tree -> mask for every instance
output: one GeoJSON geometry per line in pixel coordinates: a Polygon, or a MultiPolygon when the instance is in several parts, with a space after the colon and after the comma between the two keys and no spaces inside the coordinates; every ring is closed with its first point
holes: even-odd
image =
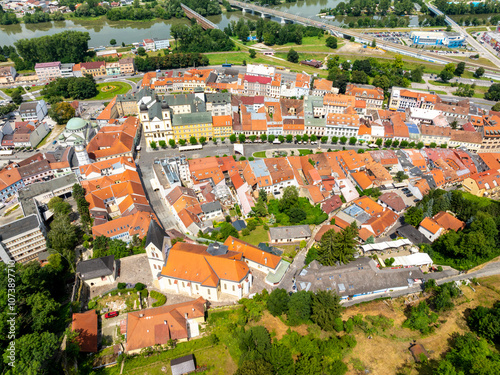
{"type": "Polygon", "coordinates": [[[330,37],[326,38],[326,46],[333,49],[336,49],[338,45],[337,38],[333,36],[328,36],[330,37]]]}
{"type": "Polygon", "coordinates": [[[346,264],[353,259],[356,251],[356,239],[358,235],[358,230],[354,223],[343,230],[337,233],[332,229],[323,234],[319,245],[318,254],[318,260],[322,265],[329,266],[337,265],[337,263],[346,264]]]}
{"type": "Polygon", "coordinates": [[[241,132],[238,136],[238,139],[240,143],[244,143],[246,140],[246,135],[242,133],[241,132]]]}
{"type": "Polygon", "coordinates": [[[188,142],[184,139],[180,139],[179,142],[180,145],[183,146],[188,142]]]}
{"type": "Polygon", "coordinates": [[[279,208],[280,212],[285,212],[292,208],[292,207],[296,207],[298,206],[298,202],[299,194],[298,189],[294,186],[289,186],[284,189],[282,198],[279,201],[279,208]]]}
{"type": "Polygon", "coordinates": [[[331,291],[320,290],[312,297],[311,310],[312,311],[311,320],[319,326],[322,330],[329,331],[334,331],[334,321],[341,316],[342,308],[340,304],[340,297],[331,291]]]}
{"type": "Polygon", "coordinates": [[[262,134],[261,133],[260,138],[262,142],[266,142],[267,140],[267,136],[266,134],[262,134]]]}
{"type": "Polygon", "coordinates": [[[392,140],[390,139],[386,139],[384,143],[385,147],[390,147],[392,144],[392,140]]]}
{"type": "Polygon", "coordinates": [[[479,67],[479,69],[478,67],[474,73],[474,76],[477,78],[479,78],[483,76],[485,72],[485,71],[483,67],[479,67]]]}
{"type": "MultiPolygon", "coordinates": [[[[16,355],[15,356],[15,367],[6,373],[14,375],[29,374],[47,374],[47,369],[51,367],[50,363],[54,355],[60,344],[58,339],[55,333],[45,332],[22,335],[15,340],[16,355]]],[[[10,352],[6,351],[3,358],[5,363],[7,364],[11,362],[8,357],[9,353],[10,352]]]]}
{"type": "Polygon", "coordinates": [[[382,138],[378,138],[375,142],[375,143],[378,147],[382,147],[381,146],[383,142],[382,138]]]}
{"type": "Polygon", "coordinates": [[[355,145],[357,141],[357,138],[353,136],[354,137],[350,137],[349,142],[350,145],[355,145]]]}
{"type": "Polygon", "coordinates": [[[450,64],[446,64],[442,71],[440,72],[438,76],[443,82],[447,82],[451,79],[452,79],[454,75],[455,67],[453,63],[448,63],[450,64]]]}
{"type": "Polygon", "coordinates": [[[152,149],[156,149],[157,147],[157,143],[155,141],[151,141],[150,144],[150,146],[152,149]]]}
{"type": "Polygon", "coordinates": [[[302,140],[302,136],[298,134],[295,136],[295,138],[297,142],[301,142],[302,140]]]}
{"type": "Polygon", "coordinates": [[[371,47],[374,48],[375,48],[377,44],[376,45],[376,41],[375,38],[374,38],[371,43],[371,47]]]}
{"type": "Polygon", "coordinates": [[[111,39],[110,41],[110,45],[114,46],[115,45],[117,44],[116,39],[111,39]]]}
{"type": "Polygon", "coordinates": [[[306,322],[309,320],[311,313],[311,307],[312,297],[311,299],[312,292],[300,291],[296,293],[293,293],[289,300],[288,305],[288,310],[287,315],[288,321],[292,326],[301,324],[306,322]]]}
{"type": "Polygon", "coordinates": [[[428,334],[434,330],[434,323],[438,320],[438,315],[430,310],[428,305],[424,300],[416,306],[411,307],[409,315],[407,320],[403,323],[403,327],[409,328],[413,330],[419,330],[423,334],[428,334]]]}
{"type": "Polygon", "coordinates": [[[340,138],[340,142],[343,144],[346,144],[347,140],[347,137],[343,136],[340,138]]]}
{"type": "Polygon", "coordinates": [[[231,134],[229,137],[229,139],[231,143],[235,143],[237,139],[236,135],[235,134],[231,134]]]}
{"type": "Polygon", "coordinates": [[[469,315],[467,318],[467,323],[470,329],[482,337],[493,343],[499,342],[500,338],[500,303],[498,300],[491,309],[481,306],[479,306],[471,310],[469,315]]]}
{"type": "Polygon", "coordinates": [[[266,203],[267,203],[268,198],[267,196],[267,192],[263,188],[259,190],[259,193],[258,200],[263,202],[266,203]]]}
{"type": "Polygon", "coordinates": [[[58,196],[51,198],[51,199],[48,203],[48,208],[52,210],[55,214],[65,215],[69,215],[72,211],[71,205],[59,197],[58,196]]]}
{"type": "Polygon", "coordinates": [[[422,149],[424,147],[424,143],[422,142],[418,142],[417,146],[416,144],[417,149],[422,149]]]}
{"type": "Polygon", "coordinates": [[[414,206],[413,206],[409,208],[405,214],[404,218],[405,222],[415,227],[417,227],[423,219],[423,211],[420,209],[414,206]]]}
{"type": "Polygon", "coordinates": [[[280,343],[276,343],[272,345],[268,358],[274,370],[274,374],[279,375],[289,375],[294,373],[294,361],[290,349],[286,346],[280,343]]]}
{"type": "Polygon", "coordinates": [[[314,134],[312,134],[311,137],[311,142],[316,142],[317,140],[317,136],[314,134]]]}
{"type": "Polygon", "coordinates": [[[454,73],[456,76],[460,76],[464,73],[466,65],[465,62],[461,62],[459,63],[458,63],[454,71],[454,73]]]}
{"type": "Polygon", "coordinates": [[[351,82],[360,84],[364,84],[368,83],[368,75],[363,71],[356,71],[358,70],[351,72],[351,82]]]}
{"type": "Polygon", "coordinates": [[[289,144],[290,143],[293,141],[293,135],[289,134],[286,136],[286,140],[289,144]]]}
{"type": "Polygon", "coordinates": [[[279,288],[273,290],[269,296],[267,300],[267,308],[273,316],[279,316],[288,311],[288,304],[290,298],[287,291],[283,289],[279,288]]]}
{"type": "Polygon", "coordinates": [[[410,71],[410,78],[412,82],[416,82],[419,83],[422,81],[423,73],[423,68],[424,67],[420,66],[410,71]]]}
{"type": "Polygon", "coordinates": [[[326,136],[322,136],[321,139],[320,138],[322,144],[324,144],[328,142],[328,137],[326,136]]]}
{"type": "Polygon", "coordinates": [[[290,49],[288,52],[287,57],[287,61],[289,61],[293,63],[298,63],[299,59],[299,55],[294,49],[290,49]]]}
{"type": "Polygon", "coordinates": [[[203,136],[199,138],[199,140],[202,145],[205,144],[207,139],[205,139],[207,138],[203,136]]]}
{"type": "Polygon", "coordinates": [[[268,136],[268,141],[271,142],[273,142],[275,139],[275,135],[271,134],[268,136]]]}
{"type": "Polygon", "coordinates": [[[38,332],[50,330],[57,320],[57,314],[60,308],[60,304],[53,299],[47,291],[44,291],[28,296],[27,303],[30,307],[32,319],[32,327],[34,331],[38,332]]]}
{"type": "Polygon", "coordinates": [[[11,98],[13,102],[17,105],[19,105],[23,102],[23,98],[19,89],[15,90],[14,91],[11,95],[11,98]]]}
{"type": "Polygon", "coordinates": [[[398,171],[394,179],[398,182],[402,182],[404,180],[410,178],[402,171],[398,171]]]}
{"type": "Polygon", "coordinates": [[[195,136],[191,136],[189,140],[189,141],[192,145],[196,145],[198,142],[198,141],[195,136]]]}
{"type": "Polygon", "coordinates": [[[308,134],[304,134],[302,137],[302,141],[304,142],[308,142],[309,140],[309,136],[308,134]]]}
{"type": "Polygon", "coordinates": [[[75,116],[75,110],[69,103],[65,102],[61,102],[51,107],[48,114],[58,125],[66,124],[69,120],[75,116]]]}
{"type": "Polygon", "coordinates": [[[500,84],[496,83],[494,83],[489,87],[487,92],[484,94],[484,98],[488,100],[496,101],[500,101],[500,84]]]}
{"type": "Polygon", "coordinates": [[[292,207],[287,211],[287,215],[288,215],[290,219],[290,223],[295,224],[297,224],[301,222],[307,218],[307,214],[299,207],[292,207]]]}
{"type": "Polygon", "coordinates": [[[176,144],[174,139],[170,139],[169,142],[169,146],[170,144],[171,148],[175,148],[175,146],[176,144]]]}
{"type": "Polygon", "coordinates": [[[76,245],[78,240],[76,227],[72,225],[69,216],[65,215],[55,215],[54,219],[50,226],[50,230],[48,233],[48,239],[50,242],[50,247],[59,252],[66,255],[69,253],[75,254],[73,251],[76,245]]]}
{"type": "Polygon", "coordinates": [[[249,54],[251,59],[252,57],[252,59],[256,57],[256,51],[253,49],[249,49],[249,54]]]}
{"type": "Polygon", "coordinates": [[[144,47],[139,47],[137,50],[137,54],[140,56],[145,56],[147,55],[146,51],[144,47]]]}
{"type": "Polygon", "coordinates": [[[269,363],[262,359],[256,360],[248,360],[243,362],[234,375],[268,375],[273,373],[273,366],[269,363]]]}
{"type": "Polygon", "coordinates": [[[165,149],[167,145],[165,140],[161,140],[158,142],[160,147],[164,149],[165,149]]]}

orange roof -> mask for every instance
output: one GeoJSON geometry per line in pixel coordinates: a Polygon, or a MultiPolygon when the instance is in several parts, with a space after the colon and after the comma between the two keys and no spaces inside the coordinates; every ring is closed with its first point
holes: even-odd
{"type": "Polygon", "coordinates": [[[244,185],[244,182],[239,174],[240,173],[234,172],[230,177],[231,180],[234,188],[237,190],[242,186],[244,185]]]}
{"type": "Polygon", "coordinates": [[[226,115],[222,116],[212,116],[212,123],[213,127],[223,127],[232,126],[232,117],[229,115],[226,115]]]}
{"type": "Polygon", "coordinates": [[[118,156],[122,154],[133,152],[134,142],[134,138],[139,128],[139,120],[135,117],[128,117],[126,121],[121,126],[108,126],[102,127],[99,131],[91,140],[87,146],[87,151],[89,155],[92,158],[96,160],[114,155],[118,156]]]}
{"type": "Polygon", "coordinates": [[[335,219],[335,225],[338,226],[343,229],[347,228],[350,224],[337,216],[332,217],[335,219]]]}
{"type": "Polygon", "coordinates": [[[351,173],[351,176],[360,187],[363,190],[370,188],[372,186],[373,182],[364,171],[359,171],[361,172],[355,172],[351,173]]]}
{"type": "Polygon", "coordinates": [[[17,182],[22,180],[21,176],[17,168],[12,168],[8,167],[1,170],[0,171],[0,191],[1,191],[16,183],[17,182]]]}
{"type": "Polygon", "coordinates": [[[441,226],[432,219],[428,217],[425,217],[420,224],[420,227],[422,227],[432,233],[432,234],[436,234],[440,229],[444,229],[441,226]]]}
{"type": "Polygon", "coordinates": [[[375,236],[379,236],[386,231],[388,227],[392,226],[395,223],[399,216],[391,210],[387,209],[388,210],[376,214],[363,224],[362,226],[368,226],[372,228],[375,236]]]}
{"type": "Polygon", "coordinates": [[[321,192],[319,186],[315,185],[308,185],[303,187],[308,190],[310,196],[313,202],[313,204],[317,204],[323,201],[325,198],[321,192]]]}
{"type": "Polygon", "coordinates": [[[127,337],[126,350],[128,351],[140,349],[146,347],[151,347],[157,344],[162,345],[167,344],[170,339],[184,339],[188,338],[187,325],[187,319],[194,319],[204,317],[206,300],[200,297],[197,300],[187,302],[131,312],[127,314],[127,327],[126,331],[127,337]]]}
{"type": "Polygon", "coordinates": [[[371,216],[384,210],[384,208],[368,196],[363,196],[352,202],[361,208],[365,211],[365,212],[371,216]]]}
{"type": "Polygon", "coordinates": [[[330,91],[332,90],[333,82],[325,79],[316,79],[313,85],[314,89],[324,91],[330,91]]]}
{"type": "Polygon", "coordinates": [[[108,169],[117,163],[122,165],[127,166],[134,170],[136,169],[135,163],[131,157],[123,157],[116,157],[118,158],[109,159],[98,162],[93,162],[95,163],[85,165],[80,167],[80,174],[87,176],[94,172],[100,174],[102,170],[108,169]]]}
{"type": "Polygon", "coordinates": [[[72,320],[72,331],[79,333],[76,339],[81,350],[79,351],[89,353],[89,352],[96,353],[98,350],[98,318],[95,310],[90,310],[83,313],[73,313],[72,320]]]}
{"type": "Polygon", "coordinates": [[[217,158],[213,157],[206,158],[202,158],[194,159],[188,161],[191,174],[195,184],[208,179],[208,178],[212,178],[215,185],[224,179],[223,173],[222,173],[218,163],[217,158]]]}
{"type": "Polygon", "coordinates": [[[249,273],[249,268],[241,259],[241,253],[230,251],[223,255],[217,256],[213,256],[206,251],[207,247],[200,245],[195,245],[187,243],[177,242],[170,250],[168,259],[166,264],[161,271],[162,276],[198,283],[205,286],[214,287],[218,286],[220,279],[236,282],[241,282],[249,273]]]}
{"type": "Polygon", "coordinates": [[[314,238],[314,239],[316,242],[320,242],[321,240],[321,239],[326,232],[330,230],[334,230],[335,232],[339,232],[343,229],[336,225],[323,225],[316,234],[314,238]]]}
{"type": "Polygon", "coordinates": [[[359,116],[356,114],[346,114],[328,113],[326,119],[326,124],[329,125],[336,125],[353,126],[357,127],[360,125],[359,120],[359,116]]]}
{"type": "Polygon", "coordinates": [[[358,136],[361,136],[367,134],[367,135],[371,135],[371,127],[369,127],[365,125],[361,124],[359,127],[358,132],[358,136]]]}
{"type": "Polygon", "coordinates": [[[371,231],[366,228],[360,228],[358,232],[358,237],[362,239],[364,241],[366,241],[369,237],[374,236],[375,238],[375,236],[371,231]]]}
{"type": "Polygon", "coordinates": [[[281,257],[261,250],[261,249],[248,243],[236,238],[229,236],[223,244],[229,247],[227,248],[231,251],[242,253],[243,257],[258,264],[263,265],[272,269],[276,269],[281,261],[281,257]]]}
{"type": "Polygon", "coordinates": [[[334,94],[326,93],[323,99],[323,104],[326,105],[335,106],[350,107],[354,107],[355,105],[356,100],[354,96],[350,96],[341,94],[334,94]]]}
{"type": "Polygon", "coordinates": [[[421,179],[417,181],[412,184],[419,189],[422,195],[423,195],[427,194],[430,190],[430,188],[428,184],[426,179],[421,179]]]}
{"type": "Polygon", "coordinates": [[[449,213],[444,211],[441,211],[433,217],[433,220],[442,227],[446,230],[451,230],[449,229],[456,231],[461,230],[465,227],[465,223],[462,221],[458,219],[449,213]]]}
{"type": "Polygon", "coordinates": [[[478,155],[482,160],[488,167],[489,169],[494,170],[500,170],[500,153],[478,153],[478,155]]]}
{"type": "Polygon", "coordinates": [[[139,211],[132,215],[121,217],[99,225],[93,225],[92,230],[93,238],[103,235],[110,238],[115,237],[119,234],[128,233],[130,237],[136,235],[141,239],[145,237],[152,219],[157,220],[154,213],[139,211]]]}
{"type": "Polygon", "coordinates": [[[425,93],[412,91],[404,89],[400,91],[400,96],[409,97],[413,98],[419,101],[424,101],[433,103],[437,103],[438,96],[433,94],[429,94],[425,93]]]}
{"type": "Polygon", "coordinates": [[[440,169],[434,169],[429,172],[432,174],[435,183],[437,187],[438,187],[442,186],[445,182],[445,178],[442,170],[440,169]]]}
{"type": "Polygon", "coordinates": [[[97,120],[108,120],[112,119],[111,115],[113,107],[115,106],[116,102],[116,95],[108,104],[105,108],[99,115],[97,118],[97,120]]]}

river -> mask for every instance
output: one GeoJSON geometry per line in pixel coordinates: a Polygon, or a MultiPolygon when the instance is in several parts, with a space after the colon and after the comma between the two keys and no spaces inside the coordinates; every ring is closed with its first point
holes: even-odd
{"type": "MultiPolygon", "coordinates": [[[[31,38],[55,34],[67,30],[85,31],[89,33],[91,38],[89,42],[89,47],[107,46],[111,39],[116,39],[118,45],[142,41],[143,39],[156,37],[161,38],[170,38],[170,25],[181,23],[189,23],[188,19],[178,19],[147,21],[109,21],[104,17],[96,20],[74,19],[62,21],[33,24],[22,24],[4,26],[0,26],[0,45],[12,45],[15,41],[25,38],[31,38]]],[[[272,7],[297,15],[318,19],[317,15],[322,8],[335,6],[340,0],[305,0],[292,3],[285,3],[272,7]]],[[[225,12],[219,15],[206,17],[211,21],[218,25],[220,29],[224,29],[232,20],[237,21],[242,17],[256,20],[258,16],[239,11],[225,12]]],[[[341,25],[357,18],[354,17],[337,17],[331,20],[322,20],[333,25],[341,25]]],[[[418,25],[418,18],[412,15],[410,25],[418,25]]]]}

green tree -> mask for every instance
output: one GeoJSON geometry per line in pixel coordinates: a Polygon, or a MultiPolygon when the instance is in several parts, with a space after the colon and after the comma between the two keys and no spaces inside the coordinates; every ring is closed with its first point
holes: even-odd
{"type": "Polygon", "coordinates": [[[288,52],[287,57],[287,61],[294,63],[298,63],[299,59],[299,55],[294,49],[290,49],[288,52]]]}
{"type": "Polygon", "coordinates": [[[251,59],[252,57],[252,59],[256,57],[256,51],[253,49],[249,49],[249,54],[251,59]]]}
{"type": "Polygon", "coordinates": [[[262,142],[266,142],[267,140],[267,136],[266,134],[262,134],[261,133],[260,138],[262,142]]]}
{"type": "Polygon", "coordinates": [[[197,137],[191,136],[189,140],[189,141],[192,145],[196,145],[198,142],[199,141],[195,138],[197,137]]]}
{"type": "Polygon", "coordinates": [[[113,46],[117,44],[116,38],[115,40],[114,38],[110,40],[110,45],[112,45],[113,46]]]}
{"type": "Polygon", "coordinates": [[[345,264],[352,260],[356,251],[356,239],[358,234],[358,230],[354,223],[341,231],[336,233],[333,229],[326,232],[322,237],[319,245],[318,254],[318,260],[322,265],[329,266],[333,266],[338,262],[342,264],[345,264]]]}
{"type": "Polygon", "coordinates": [[[500,101],[500,84],[496,83],[494,83],[489,87],[487,92],[484,95],[485,99],[493,101],[500,101]]]}
{"type": "Polygon", "coordinates": [[[283,289],[279,288],[273,290],[269,296],[267,300],[267,308],[273,316],[279,316],[285,313],[286,314],[288,310],[288,304],[290,298],[287,291],[283,289]]]}
{"type": "Polygon", "coordinates": [[[384,143],[385,147],[390,147],[392,144],[392,140],[390,139],[386,139],[384,143]]]}
{"type": "Polygon", "coordinates": [[[72,211],[71,205],[59,197],[58,196],[51,198],[51,199],[48,203],[48,208],[52,210],[55,214],[65,215],[69,215],[72,211]]]}
{"type": "Polygon", "coordinates": [[[312,297],[311,312],[312,310],[311,320],[319,326],[322,330],[329,331],[333,331],[335,319],[339,318],[341,315],[342,307],[340,304],[340,297],[331,291],[320,290],[312,297]]]}
{"type": "Polygon", "coordinates": [[[382,147],[381,146],[383,142],[382,138],[378,138],[375,142],[375,143],[378,147],[382,147]]]}
{"type": "Polygon", "coordinates": [[[417,227],[423,219],[423,211],[420,209],[414,206],[413,206],[409,208],[405,214],[404,218],[405,222],[415,227],[417,227]]]}
{"type": "Polygon", "coordinates": [[[141,47],[140,46],[137,50],[137,54],[140,56],[146,56],[147,54],[145,48],[141,47]]]}
{"type": "Polygon", "coordinates": [[[52,106],[48,112],[49,116],[60,125],[66,124],[69,120],[75,116],[75,110],[69,103],[65,102],[61,102],[56,104],[52,106]]]}
{"type": "Polygon", "coordinates": [[[398,171],[394,179],[398,182],[402,182],[404,180],[409,178],[408,174],[407,176],[403,171],[398,171]]]}
{"type": "Polygon", "coordinates": [[[152,149],[156,149],[157,147],[157,143],[155,141],[151,141],[150,144],[150,146],[152,149]]]}
{"type": "Polygon", "coordinates": [[[256,360],[248,360],[243,362],[234,375],[268,375],[273,373],[273,366],[269,363],[262,359],[256,360]]]}
{"type": "Polygon", "coordinates": [[[347,137],[343,136],[340,138],[340,142],[343,144],[346,144],[347,140],[348,140],[347,137]]]}
{"type": "Polygon", "coordinates": [[[238,136],[238,139],[240,143],[244,143],[246,140],[246,135],[242,133],[241,132],[238,136]]]}
{"type": "Polygon", "coordinates": [[[179,142],[180,146],[185,146],[187,142],[185,139],[180,139],[179,142]]]}
{"type": "Polygon", "coordinates": [[[13,102],[17,105],[19,105],[23,102],[23,98],[21,94],[20,90],[13,90],[15,91],[11,94],[11,98],[13,102]]]}
{"type": "Polygon", "coordinates": [[[424,147],[424,143],[422,142],[418,142],[417,147],[417,149],[422,149],[424,147]]]}
{"type": "Polygon", "coordinates": [[[434,330],[434,323],[438,320],[438,315],[430,310],[428,305],[425,301],[421,301],[417,306],[410,307],[410,312],[407,320],[403,323],[403,327],[409,328],[413,330],[419,330],[423,334],[428,334],[434,330]]]}
{"type": "Polygon", "coordinates": [[[475,70],[474,75],[477,78],[479,78],[483,76],[485,72],[484,68],[482,67],[480,67],[475,70]]]}
{"type": "MultiPolygon", "coordinates": [[[[15,356],[15,366],[10,369],[6,374],[13,375],[40,374],[45,374],[49,373],[48,369],[51,368],[53,357],[60,344],[58,339],[55,333],[45,332],[22,335],[15,340],[16,355],[15,356]]],[[[12,361],[8,358],[9,352],[5,351],[3,357],[5,365],[12,361]]]]}
{"type": "Polygon", "coordinates": [[[357,138],[355,137],[350,137],[349,142],[350,145],[355,145],[357,141],[357,138]]]}
{"type": "Polygon", "coordinates": [[[464,73],[466,65],[465,62],[461,62],[459,63],[458,63],[454,71],[454,73],[456,76],[460,76],[464,73]]]}
{"type": "Polygon", "coordinates": [[[500,111],[500,102],[498,102],[490,109],[493,111],[500,111]]]}
{"type": "Polygon", "coordinates": [[[50,330],[58,319],[57,314],[60,308],[60,304],[53,299],[47,291],[43,291],[29,296],[26,303],[30,306],[32,321],[31,327],[34,331],[38,332],[50,330]]]}
{"type": "Polygon", "coordinates": [[[438,76],[443,82],[447,82],[454,77],[454,75],[455,67],[453,63],[448,63],[450,64],[446,64],[442,71],[440,72],[438,76]]]}
{"type": "Polygon", "coordinates": [[[176,144],[174,139],[170,139],[169,142],[169,146],[170,144],[171,148],[175,148],[175,146],[176,144]]]}
{"type": "Polygon", "coordinates": [[[279,343],[273,344],[269,353],[269,361],[272,366],[274,370],[274,374],[279,375],[292,375],[294,372],[294,361],[290,349],[286,346],[279,343]]]}
{"type": "Polygon", "coordinates": [[[293,135],[289,134],[286,136],[286,140],[289,144],[290,143],[293,141],[293,135]]]}
{"type": "Polygon", "coordinates": [[[328,36],[330,37],[326,38],[326,46],[333,49],[336,49],[338,45],[337,38],[333,36],[328,36]]]}
{"type": "Polygon", "coordinates": [[[328,142],[328,138],[327,136],[323,136],[322,138],[321,136],[321,143],[324,144],[328,142]]]}
{"type": "Polygon", "coordinates": [[[311,315],[311,305],[312,301],[311,292],[299,291],[300,292],[293,293],[289,300],[288,306],[288,310],[287,315],[288,321],[292,326],[297,325],[304,323],[308,321],[311,315]]]}
{"type": "Polygon", "coordinates": [[[231,143],[235,143],[237,139],[236,135],[235,134],[231,134],[229,138],[229,139],[231,143]]]}
{"type": "Polygon", "coordinates": [[[63,254],[71,260],[74,256],[74,249],[77,243],[78,239],[77,234],[77,230],[76,226],[72,225],[69,216],[65,215],[55,215],[54,219],[50,226],[50,230],[48,233],[48,238],[50,242],[50,247],[62,254],[63,254]]]}
{"type": "Polygon", "coordinates": [[[158,142],[160,147],[164,149],[165,149],[167,145],[165,140],[161,140],[158,142]]]}
{"type": "Polygon", "coordinates": [[[285,212],[292,208],[292,207],[296,207],[298,206],[298,202],[299,194],[298,189],[294,186],[288,186],[290,187],[286,187],[283,191],[283,195],[279,202],[279,208],[280,212],[285,212]]]}
{"type": "Polygon", "coordinates": [[[207,139],[205,139],[207,138],[203,136],[199,138],[199,140],[202,145],[205,144],[207,139]]]}

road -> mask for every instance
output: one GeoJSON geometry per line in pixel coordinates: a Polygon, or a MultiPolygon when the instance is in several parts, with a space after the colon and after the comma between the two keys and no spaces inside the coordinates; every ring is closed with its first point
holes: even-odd
{"type": "Polygon", "coordinates": [[[428,9],[432,11],[437,15],[441,15],[445,17],[446,21],[450,26],[465,37],[465,39],[469,45],[475,48],[477,52],[482,53],[484,57],[488,59],[498,67],[500,67],[500,59],[492,53],[486,48],[478,42],[464,29],[449,17],[442,12],[434,6],[426,2],[428,9]]]}
{"type": "MultiPolygon", "coordinates": [[[[413,48],[399,44],[383,41],[373,36],[363,34],[357,31],[350,29],[345,29],[317,20],[287,13],[276,9],[258,6],[250,3],[246,3],[234,0],[228,0],[233,7],[249,9],[259,13],[273,16],[295,22],[322,28],[330,31],[339,35],[344,35],[351,36],[363,41],[370,43],[375,40],[378,47],[405,55],[409,55],[423,60],[445,64],[450,62],[456,64],[462,61],[461,60],[446,56],[440,55],[430,52],[413,48]]],[[[481,64],[477,62],[469,62],[468,66],[482,67],[486,70],[500,72],[500,64],[495,68],[481,64]]]]}

